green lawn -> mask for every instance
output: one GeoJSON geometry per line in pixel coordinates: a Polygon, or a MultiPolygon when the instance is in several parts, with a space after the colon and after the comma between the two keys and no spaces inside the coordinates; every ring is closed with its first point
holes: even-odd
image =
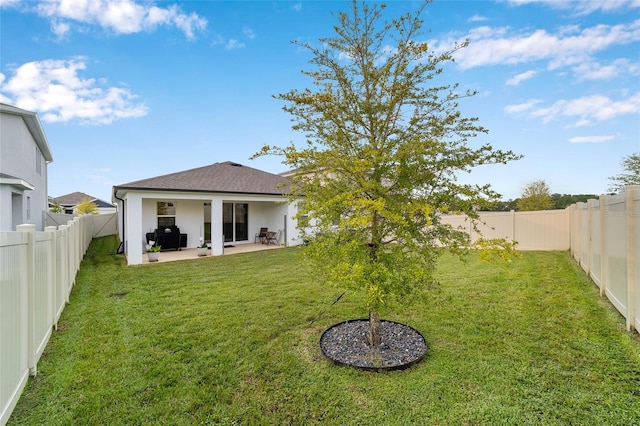
{"type": "Polygon", "coordinates": [[[625,331],[623,318],[604,300],[566,252],[527,252],[506,271],[471,259],[466,264],[446,255],[437,273],[441,284],[432,290],[429,299],[402,310],[382,313],[384,318],[407,323],[423,333],[430,348],[425,361],[405,371],[374,373],[333,365],[322,357],[317,343],[323,330],[337,322],[366,316],[348,295],[332,306],[341,290],[319,286],[313,273],[295,262],[299,249],[295,248],[131,267],[126,267],[123,256],[114,254],[117,244],[113,236],[94,240],[83,263],[71,299],[39,365],[39,374],[30,380],[8,424],[121,425],[172,424],[271,425],[325,424],[346,425],[573,424],[640,425],[640,338],[625,331]]]}

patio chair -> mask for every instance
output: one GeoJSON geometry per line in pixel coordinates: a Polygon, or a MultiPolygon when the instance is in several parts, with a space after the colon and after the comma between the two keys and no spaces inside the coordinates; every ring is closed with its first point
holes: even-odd
{"type": "Polygon", "coordinates": [[[264,227],[262,228],[260,228],[260,232],[255,234],[255,238],[254,243],[256,243],[259,241],[264,244],[268,230],[268,228],[264,227]]]}
{"type": "Polygon", "coordinates": [[[281,231],[279,230],[278,232],[270,231],[266,233],[266,243],[267,245],[271,244],[278,245],[278,241],[280,236],[281,231]]]}

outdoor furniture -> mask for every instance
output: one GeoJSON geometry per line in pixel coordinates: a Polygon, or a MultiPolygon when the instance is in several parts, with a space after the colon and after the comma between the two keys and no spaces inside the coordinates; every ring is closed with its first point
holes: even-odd
{"type": "Polygon", "coordinates": [[[163,251],[169,249],[181,250],[182,247],[186,247],[187,243],[187,234],[180,233],[180,229],[174,225],[168,228],[158,228],[152,233],[146,233],[147,244],[151,240],[155,241],[157,245],[160,245],[163,251]]]}
{"type": "Polygon", "coordinates": [[[265,241],[266,235],[268,231],[268,228],[264,227],[262,228],[260,228],[260,232],[255,234],[255,238],[254,243],[256,243],[259,241],[262,243],[266,242],[265,241]]]}
{"type": "Polygon", "coordinates": [[[271,244],[278,245],[278,241],[279,233],[281,231],[276,232],[272,231],[268,231],[266,234],[266,243],[267,245],[271,244]]]}

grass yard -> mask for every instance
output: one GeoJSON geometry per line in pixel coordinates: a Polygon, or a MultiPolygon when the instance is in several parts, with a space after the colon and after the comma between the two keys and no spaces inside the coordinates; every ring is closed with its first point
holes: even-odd
{"type": "Polygon", "coordinates": [[[348,295],[332,306],[341,290],[319,286],[313,272],[295,262],[299,249],[294,248],[132,267],[126,267],[123,256],[112,255],[118,246],[113,236],[94,240],[83,263],[71,299],[39,365],[39,374],[30,380],[8,424],[15,425],[144,425],[149,424],[282,425],[286,424],[377,425],[439,424],[640,425],[640,338],[624,330],[624,320],[599,293],[566,252],[527,252],[506,271],[470,258],[467,264],[446,255],[437,273],[441,284],[432,290],[429,299],[397,312],[383,312],[383,318],[406,323],[423,333],[430,348],[425,361],[405,371],[373,373],[333,365],[322,357],[317,343],[322,332],[336,322],[367,316],[348,295]]]}

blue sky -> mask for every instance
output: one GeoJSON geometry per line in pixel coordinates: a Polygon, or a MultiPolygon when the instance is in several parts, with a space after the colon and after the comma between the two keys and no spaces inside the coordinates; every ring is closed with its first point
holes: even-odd
{"type": "MultiPolygon", "coordinates": [[[[317,43],[319,38],[333,36],[336,19],[332,12],[349,11],[349,1],[155,1],[57,0],[44,2],[0,0],[0,101],[39,113],[55,159],[49,166],[49,194],[57,197],[77,190],[110,201],[113,185],[230,160],[275,173],[287,170],[276,157],[248,160],[265,143],[283,146],[303,139],[291,130],[290,118],[273,95],[311,86],[311,81],[299,71],[310,68],[309,53],[291,44],[292,39],[317,43]]],[[[435,51],[451,48],[456,41],[470,39],[470,46],[456,54],[456,62],[446,66],[443,80],[480,93],[460,103],[463,114],[477,117],[490,134],[469,142],[473,147],[485,142],[524,155],[523,159],[508,165],[484,166],[463,179],[492,184],[505,200],[518,197],[526,183],[544,179],[553,193],[606,193],[609,177],[619,173],[622,157],[640,150],[640,1],[577,1],[440,1],[425,8],[424,38],[435,51]]],[[[389,1],[386,16],[393,18],[417,8],[417,1],[389,1]]]]}

